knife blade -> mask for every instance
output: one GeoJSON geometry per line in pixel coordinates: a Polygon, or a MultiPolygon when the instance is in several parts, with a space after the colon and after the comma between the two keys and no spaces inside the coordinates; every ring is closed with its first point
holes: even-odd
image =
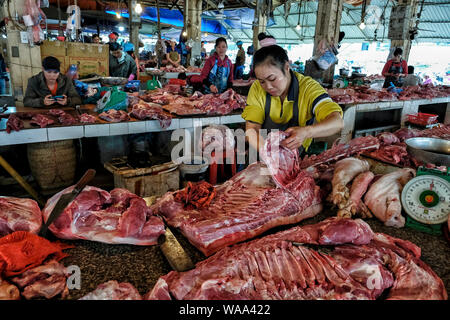
{"type": "Polygon", "coordinates": [[[166,224],[165,230],[165,234],[161,235],[158,239],[158,243],[161,250],[172,268],[176,271],[181,272],[189,270],[194,268],[194,264],[189,256],[185,251],[172,232],[166,224]]]}
{"type": "Polygon", "coordinates": [[[42,227],[38,235],[44,238],[50,225],[57,219],[67,206],[71,202],[75,199],[85,186],[92,180],[96,173],[95,169],[88,169],[82,177],[77,183],[71,193],[63,194],[59,199],[55,206],[48,217],[47,221],[42,227]]]}

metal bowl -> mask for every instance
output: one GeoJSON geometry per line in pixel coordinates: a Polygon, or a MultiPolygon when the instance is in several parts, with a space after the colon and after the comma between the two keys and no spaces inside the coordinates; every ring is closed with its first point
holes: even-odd
{"type": "Polygon", "coordinates": [[[128,81],[128,79],[127,78],[119,77],[104,77],[100,78],[101,85],[125,85],[128,81]]]}
{"type": "Polygon", "coordinates": [[[418,160],[422,161],[426,163],[432,163],[439,166],[450,166],[450,141],[442,139],[434,138],[418,137],[407,139],[406,138],[405,142],[407,146],[407,151],[418,160]]]}

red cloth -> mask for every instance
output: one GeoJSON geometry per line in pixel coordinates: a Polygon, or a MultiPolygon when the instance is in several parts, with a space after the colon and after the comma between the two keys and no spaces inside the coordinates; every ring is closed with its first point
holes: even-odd
{"type": "Polygon", "coordinates": [[[8,277],[20,274],[27,270],[35,267],[41,265],[46,258],[53,254],[56,261],[58,261],[67,256],[62,250],[75,247],[73,246],[56,242],[52,243],[46,239],[32,233],[24,231],[17,231],[1,238],[0,239],[0,275],[8,277]]]}
{"type": "MultiPolygon", "coordinates": [[[[388,60],[384,67],[382,71],[382,75],[385,76],[385,73],[388,73],[390,68],[394,62],[394,61],[395,60],[392,59],[388,60]]],[[[402,59],[400,63],[402,67],[403,71],[404,74],[408,74],[408,68],[407,63],[406,61],[402,59]]]]}

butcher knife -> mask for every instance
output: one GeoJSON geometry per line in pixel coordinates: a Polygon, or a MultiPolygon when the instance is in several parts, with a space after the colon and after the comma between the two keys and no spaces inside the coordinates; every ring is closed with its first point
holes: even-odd
{"type": "Polygon", "coordinates": [[[162,252],[168,261],[171,267],[176,271],[181,272],[189,270],[194,268],[194,264],[189,256],[185,251],[172,232],[166,224],[165,229],[165,234],[161,235],[158,239],[158,243],[162,252]]]}
{"type": "Polygon", "coordinates": [[[55,206],[48,217],[47,221],[42,227],[38,236],[45,237],[49,226],[57,219],[67,206],[71,202],[75,199],[85,186],[92,180],[96,173],[95,169],[88,169],[82,177],[77,183],[71,193],[63,194],[59,199],[55,206]]]}

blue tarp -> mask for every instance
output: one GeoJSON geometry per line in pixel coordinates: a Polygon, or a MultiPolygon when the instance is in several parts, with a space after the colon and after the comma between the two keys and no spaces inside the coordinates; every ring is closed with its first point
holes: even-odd
{"type": "MultiPolygon", "coordinates": [[[[254,9],[246,8],[240,8],[242,9],[224,10],[224,14],[228,19],[224,19],[225,23],[234,29],[252,29],[252,25],[254,21],[254,9]]],[[[166,24],[182,28],[183,26],[183,14],[178,10],[160,9],[160,22],[166,24]]],[[[201,18],[201,32],[205,32],[218,34],[227,35],[227,30],[220,22],[216,20],[205,19],[201,18]]],[[[144,12],[141,14],[141,18],[152,21],[157,22],[157,9],[154,7],[146,7],[144,12]]],[[[269,17],[267,24],[267,28],[275,24],[273,17],[269,17]]],[[[208,15],[214,18],[213,14],[218,12],[216,11],[208,12],[203,13],[203,16],[208,15]]],[[[128,12],[122,12],[123,17],[128,18],[128,12]]],[[[116,11],[107,11],[107,13],[115,15],[116,11]]]]}
{"type": "MultiPolygon", "coordinates": [[[[183,27],[183,17],[182,13],[178,10],[160,9],[160,22],[165,24],[169,24],[178,27],[183,27]]],[[[201,32],[213,33],[227,35],[227,31],[218,21],[208,20],[202,19],[201,26],[201,32]]],[[[141,19],[144,19],[152,21],[157,22],[157,9],[153,7],[146,7],[144,12],[141,15],[141,19]]],[[[125,18],[129,17],[127,12],[122,12],[122,16],[125,18]]],[[[105,11],[110,14],[116,15],[116,11],[105,11]]]]}

